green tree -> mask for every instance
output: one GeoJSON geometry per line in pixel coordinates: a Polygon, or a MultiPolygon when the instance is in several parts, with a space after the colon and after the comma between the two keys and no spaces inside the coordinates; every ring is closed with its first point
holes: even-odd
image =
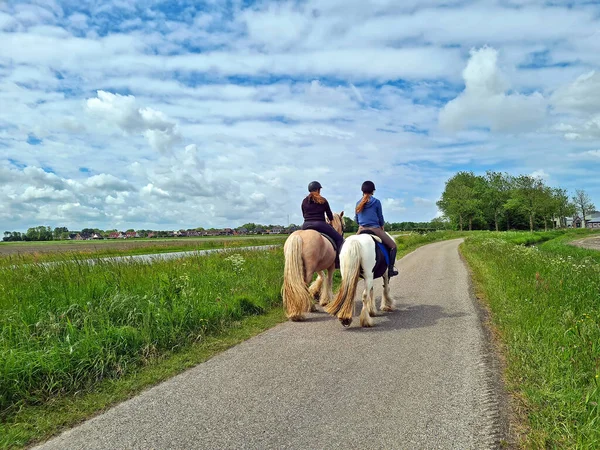
{"type": "Polygon", "coordinates": [[[495,230],[499,232],[499,218],[507,214],[506,204],[510,197],[512,184],[510,175],[492,171],[487,171],[485,178],[485,188],[483,198],[484,205],[489,210],[494,221],[495,230]]]}
{"type": "Polygon", "coordinates": [[[556,211],[555,213],[559,223],[559,227],[563,228],[567,226],[566,222],[566,218],[574,216],[576,213],[576,205],[570,201],[566,190],[561,188],[553,188],[553,194],[554,200],[556,204],[556,211]]]}
{"type": "Polygon", "coordinates": [[[468,220],[469,230],[472,230],[473,224],[473,220],[478,216],[482,215],[483,199],[483,193],[485,190],[485,181],[483,177],[474,175],[473,172],[462,172],[458,172],[455,176],[448,180],[441,198],[437,203],[438,208],[448,217],[458,221],[461,232],[464,226],[464,222],[468,220]]]}
{"type": "Polygon", "coordinates": [[[515,178],[514,189],[512,193],[512,197],[508,202],[510,206],[515,206],[525,214],[528,218],[530,231],[534,231],[534,225],[536,217],[540,215],[543,211],[544,204],[547,194],[545,190],[545,186],[543,180],[539,178],[526,175],[521,175],[515,178]]]}
{"type": "Polygon", "coordinates": [[[69,231],[67,227],[55,227],[53,231],[53,239],[55,240],[59,240],[68,239],[68,235],[69,231]]]}
{"type": "Polygon", "coordinates": [[[575,196],[573,198],[573,203],[575,204],[577,212],[581,213],[583,221],[583,226],[586,227],[587,225],[586,221],[586,217],[595,210],[595,206],[588,195],[584,190],[576,190],[575,196]]]}
{"type": "Polygon", "coordinates": [[[343,217],[344,222],[344,226],[345,232],[357,232],[358,230],[358,224],[352,219],[346,216],[343,217]]]}

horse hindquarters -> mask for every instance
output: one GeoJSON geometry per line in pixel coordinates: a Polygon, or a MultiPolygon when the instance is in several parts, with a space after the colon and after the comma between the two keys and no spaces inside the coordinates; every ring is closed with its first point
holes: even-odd
{"type": "Polygon", "coordinates": [[[284,279],[281,291],[283,302],[287,317],[293,321],[297,321],[304,320],[304,313],[310,311],[311,303],[311,297],[306,285],[304,277],[304,266],[302,258],[302,238],[296,234],[292,234],[287,240],[284,246],[285,263],[284,272],[284,279]]]}

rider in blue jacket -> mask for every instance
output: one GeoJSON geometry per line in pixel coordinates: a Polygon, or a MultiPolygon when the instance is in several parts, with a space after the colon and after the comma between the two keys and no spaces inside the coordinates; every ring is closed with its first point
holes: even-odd
{"type": "Polygon", "coordinates": [[[390,249],[389,256],[390,261],[388,271],[389,278],[398,274],[398,272],[394,267],[397,251],[397,247],[395,242],[384,230],[385,223],[382,212],[382,206],[380,201],[373,196],[376,187],[372,181],[365,181],[361,187],[363,193],[363,197],[356,205],[356,213],[355,220],[359,226],[358,234],[363,230],[369,230],[382,239],[382,243],[390,249]]]}

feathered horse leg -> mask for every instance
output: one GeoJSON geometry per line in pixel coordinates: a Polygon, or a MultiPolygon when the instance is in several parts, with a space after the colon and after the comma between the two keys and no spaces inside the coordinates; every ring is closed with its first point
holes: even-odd
{"type": "Polygon", "coordinates": [[[354,301],[357,285],[360,277],[361,263],[361,245],[359,241],[348,237],[340,255],[340,270],[342,278],[342,282],[339,290],[333,301],[324,309],[331,315],[337,316],[343,326],[347,327],[351,325],[354,306],[354,301]]]}
{"type": "Polygon", "coordinates": [[[302,237],[292,234],[287,240],[284,246],[285,263],[284,272],[284,281],[281,291],[284,307],[288,318],[293,321],[301,321],[305,319],[304,314],[311,310],[312,298],[306,286],[304,265],[302,258],[302,237]]]}

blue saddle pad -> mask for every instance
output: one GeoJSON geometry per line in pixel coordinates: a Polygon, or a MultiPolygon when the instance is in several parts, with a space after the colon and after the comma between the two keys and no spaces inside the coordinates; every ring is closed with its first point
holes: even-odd
{"type": "Polygon", "coordinates": [[[387,247],[382,243],[378,242],[377,242],[376,243],[382,252],[384,256],[387,267],[390,263],[389,254],[387,247]]]}

